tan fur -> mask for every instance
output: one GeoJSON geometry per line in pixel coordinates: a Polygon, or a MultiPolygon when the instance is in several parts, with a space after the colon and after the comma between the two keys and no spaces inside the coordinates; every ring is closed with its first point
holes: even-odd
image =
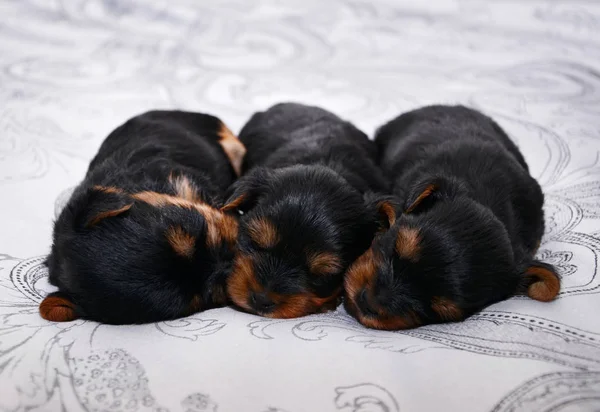
{"type": "Polygon", "coordinates": [[[78,318],[75,312],[74,304],[68,300],[58,296],[47,296],[41,303],[39,307],[39,312],[42,318],[54,322],[65,322],[72,321],[78,318]]]}
{"type": "Polygon", "coordinates": [[[219,245],[222,241],[226,241],[231,244],[234,244],[237,237],[238,224],[236,219],[223,213],[217,209],[204,203],[190,201],[180,197],[149,191],[132,194],[132,197],[136,199],[158,207],[174,206],[196,210],[203,215],[207,223],[207,245],[213,247],[219,245]]]}
{"type": "Polygon", "coordinates": [[[177,206],[177,207],[194,208],[196,204],[188,200],[176,196],[150,191],[144,191],[132,194],[133,199],[142,201],[156,207],[177,206]]]}
{"type": "MultiPolygon", "coordinates": [[[[263,316],[273,318],[293,318],[307,315],[313,313],[320,313],[335,309],[340,302],[342,288],[338,288],[330,297],[321,298],[311,293],[307,293],[288,295],[279,294],[274,292],[265,292],[275,305],[275,309],[271,312],[262,314],[263,316]]],[[[254,269],[254,262],[249,255],[238,254],[235,261],[233,270],[227,282],[227,291],[230,298],[236,305],[250,312],[255,312],[248,303],[249,298],[251,293],[264,293],[264,289],[256,279],[254,269]]]]}
{"type": "Polygon", "coordinates": [[[221,209],[222,212],[228,212],[239,207],[244,201],[246,197],[246,195],[242,195],[240,196],[229,203],[223,206],[221,209]]]}
{"type": "Polygon", "coordinates": [[[369,291],[375,280],[377,269],[381,264],[373,249],[369,249],[351,265],[346,274],[345,283],[346,296],[345,297],[349,312],[356,316],[360,323],[370,328],[385,330],[397,330],[417,327],[421,323],[415,313],[409,312],[401,316],[390,315],[384,308],[370,301],[371,306],[377,311],[378,315],[377,317],[366,316],[362,314],[356,303],[356,296],[364,287],[369,291]]]}
{"type": "Polygon", "coordinates": [[[300,317],[315,313],[323,313],[336,308],[337,306],[341,292],[341,288],[328,297],[320,298],[311,293],[306,293],[290,295],[283,295],[272,293],[268,294],[271,300],[275,303],[276,307],[273,311],[263,315],[270,318],[287,319],[300,317]]]}
{"type": "Polygon", "coordinates": [[[126,193],[121,189],[116,187],[100,186],[102,185],[96,185],[92,187],[94,188],[92,189],[100,191],[107,193],[116,194],[122,194],[126,193]]]}
{"type": "Polygon", "coordinates": [[[124,206],[120,208],[103,212],[102,212],[97,215],[89,222],[87,226],[90,227],[97,225],[98,223],[104,219],[117,216],[129,210],[133,205],[133,203],[124,206]]]}
{"type": "Polygon", "coordinates": [[[526,272],[526,276],[534,279],[534,283],[530,284],[527,291],[528,296],[539,301],[548,302],[554,299],[560,291],[560,280],[556,274],[549,270],[540,267],[532,266],[526,272]]]}
{"type": "Polygon", "coordinates": [[[308,253],[308,263],[310,270],[313,274],[322,275],[333,275],[339,272],[343,269],[341,260],[338,256],[331,252],[318,252],[314,253],[308,253]]]}
{"type": "Polygon", "coordinates": [[[219,142],[226,154],[237,176],[241,175],[242,162],[246,153],[246,148],[241,142],[231,131],[225,124],[222,124],[219,134],[220,138],[219,142]]]}
{"type": "Polygon", "coordinates": [[[420,325],[419,320],[413,312],[409,312],[403,316],[380,316],[376,318],[359,315],[359,319],[360,323],[369,328],[383,330],[400,330],[414,328],[420,325]]]}
{"type": "Polygon", "coordinates": [[[226,305],[227,303],[227,295],[225,289],[222,285],[215,285],[213,289],[212,296],[213,304],[219,306],[226,305]]]}
{"type": "Polygon", "coordinates": [[[194,295],[194,296],[191,301],[187,311],[186,310],[186,315],[191,315],[198,312],[202,310],[203,306],[202,300],[200,296],[201,295],[194,295]]]}
{"type": "Polygon", "coordinates": [[[248,300],[250,292],[257,292],[260,290],[260,286],[255,277],[254,272],[254,263],[251,257],[247,255],[238,254],[235,259],[232,272],[227,281],[227,291],[230,298],[236,305],[247,310],[251,310],[248,304],[248,300]]]}
{"type": "Polygon", "coordinates": [[[449,321],[459,321],[463,319],[463,314],[461,309],[453,302],[448,299],[441,297],[433,297],[431,308],[438,314],[442,320],[449,321]]]}
{"type": "Polygon", "coordinates": [[[405,213],[409,213],[413,211],[421,202],[429,196],[436,190],[437,190],[437,186],[433,184],[430,185],[426,187],[426,188],[417,198],[405,211],[405,213]]]}
{"type": "Polygon", "coordinates": [[[364,287],[370,286],[374,282],[377,268],[381,263],[376,259],[372,248],[370,248],[353,263],[346,272],[345,281],[345,289],[348,295],[352,300],[360,290],[361,291],[364,287]]]}
{"type": "Polygon", "coordinates": [[[418,262],[420,255],[420,235],[418,229],[412,228],[403,227],[399,229],[396,241],[396,250],[400,257],[407,259],[414,262],[418,262]]]}
{"type": "Polygon", "coordinates": [[[393,204],[387,201],[383,201],[378,204],[378,206],[379,212],[386,216],[388,221],[389,227],[390,227],[395,223],[396,219],[396,213],[395,208],[393,204]]]}
{"type": "Polygon", "coordinates": [[[280,240],[277,230],[273,223],[265,218],[257,218],[249,221],[247,225],[247,231],[251,239],[259,246],[266,249],[274,247],[280,240]]]}
{"type": "Polygon", "coordinates": [[[202,199],[198,196],[198,192],[196,188],[192,182],[187,177],[183,175],[175,177],[170,173],[169,180],[175,191],[177,196],[186,200],[197,203],[201,203],[202,199]]]}
{"type": "Polygon", "coordinates": [[[174,226],[167,229],[165,235],[168,241],[175,252],[182,257],[191,259],[194,255],[196,238],[188,233],[185,232],[184,229],[178,226],[174,226]]]}

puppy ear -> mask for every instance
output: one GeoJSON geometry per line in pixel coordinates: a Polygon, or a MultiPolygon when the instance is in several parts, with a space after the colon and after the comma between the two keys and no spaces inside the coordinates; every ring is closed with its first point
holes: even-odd
{"type": "Polygon", "coordinates": [[[230,212],[237,210],[245,212],[251,209],[256,203],[258,199],[265,191],[272,174],[270,170],[262,168],[257,168],[239,179],[229,188],[225,204],[221,209],[222,212],[230,212]]]}
{"type": "Polygon", "coordinates": [[[75,320],[79,318],[75,304],[68,296],[61,292],[55,292],[48,295],[41,303],[39,307],[39,312],[42,318],[49,321],[58,322],[66,322],[75,320]]]}
{"type": "Polygon", "coordinates": [[[97,225],[104,219],[118,216],[128,211],[133,205],[133,200],[124,192],[118,188],[102,186],[95,186],[92,188],[88,189],[83,198],[81,198],[74,204],[71,207],[75,208],[75,222],[78,227],[90,228],[97,225]]]}
{"type": "Polygon", "coordinates": [[[535,260],[527,266],[522,275],[523,276],[521,286],[522,291],[528,295],[532,299],[545,302],[548,302],[554,299],[560,291],[560,278],[556,270],[552,265],[535,260]]]}
{"type": "Polygon", "coordinates": [[[404,207],[404,213],[420,213],[430,208],[435,202],[445,198],[451,198],[460,190],[461,186],[458,182],[442,177],[434,177],[424,179],[413,185],[409,190],[404,207]]]}
{"type": "Polygon", "coordinates": [[[364,198],[367,211],[368,210],[374,210],[376,214],[376,219],[380,229],[387,230],[395,223],[397,215],[398,203],[394,197],[390,196],[384,196],[372,193],[365,193],[364,198]]]}

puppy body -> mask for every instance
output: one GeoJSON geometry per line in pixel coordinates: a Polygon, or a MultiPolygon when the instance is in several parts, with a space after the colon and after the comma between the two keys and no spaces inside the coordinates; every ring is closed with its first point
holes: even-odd
{"type": "Polygon", "coordinates": [[[376,220],[373,213],[365,207],[365,194],[374,191],[385,191],[389,186],[375,163],[376,149],[367,136],[351,124],[320,108],[289,103],[274,106],[266,111],[253,115],[240,134],[240,139],[248,149],[244,167],[247,172],[234,186],[226,210],[236,209],[243,212],[238,240],[240,250],[233,273],[228,282],[228,290],[231,298],[236,305],[248,311],[272,317],[288,318],[335,308],[341,295],[343,274],[348,265],[367,248],[376,229],[376,220]]]}
{"type": "Polygon", "coordinates": [[[349,271],[346,281],[346,308],[366,326],[384,329],[402,329],[429,323],[461,320],[489,305],[524,291],[534,299],[546,301],[555,297],[559,290],[559,279],[553,267],[534,260],[534,256],[544,231],[543,196],[540,186],[529,174],[527,164],[516,146],[499,126],[487,116],[462,106],[430,106],[404,114],[380,128],[376,137],[382,168],[392,181],[393,189],[403,213],[397,216],[392,207],[380,211],[388,216],[390,229],[375,240],[372,247],[349,271]]]}
{"type": "Polygon", "coordinates": [[[218,211],[225,190],[235,179],[234,161],[243,153],[243,146],[219,119],[209,115],[176,111],[152,111],[133,118],[109,134],[92,161],[84,180],[76,189],[55,224],[52,249],[47,261],[50,282],[59,287],[59,292],[49,296],[40,306],[40,312],[45,319],[60,321],[70,320],[80,317],[116,324],[148,322],[175,318],[203,309],[226,304],[225,279],[230,270],[234,255],[238,221],[218,211]]]}

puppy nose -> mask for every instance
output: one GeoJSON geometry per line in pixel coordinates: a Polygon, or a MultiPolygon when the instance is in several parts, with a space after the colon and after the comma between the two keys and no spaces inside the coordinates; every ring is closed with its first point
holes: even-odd
{"type": "Polygon", "coordinates": [[[373,309],[368,300],[368,292],[364,287],[357,295],[356,299],[356,303],[358,307],[364,315],[368,316],[377,317],[379,314],[373,309]]]}
{"type": "Polygon", "coordinates": [[[262,312],[270,312],[274,308],[275,304],[265,293],[261,293],[253,292],[250,297],[251,304],[257,311],[262,312]]]}

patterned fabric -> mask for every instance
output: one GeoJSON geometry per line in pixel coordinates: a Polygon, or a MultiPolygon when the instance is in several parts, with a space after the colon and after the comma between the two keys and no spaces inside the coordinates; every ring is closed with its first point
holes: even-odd
{"type": "Polygon", "coordinates": [[[242,411],[246,412],[513,411],[598,410],[600,403],[600,279],[598,268],[600,249],[600,4],[591,1],[367,0],[228,0],[211,2],[191,0],[0,0],[0,225],[0,411],[242,411]],[[291,320],[264,319],[225,308],[201,313],[179,320],[139,326],[116,327],[83,321],[55,324],[41,320],[36,306],[51,288],[42,261],[49,250],[52,221],[107,133],[127,118],[150,108],[180,108],[214,113],[237,131],[252,112],[285,99],[320,105],[354,121],[367,132],[401,112],[434,102],[468,104],[493,116],[517,142],[546,193],[547,232],[538,256],[560,268],[564,288],[556,301],[547,305],[518,297],[493,306],[463,323],[432,326],[395,333],[364,329],[343,311],[291,320]]]}

